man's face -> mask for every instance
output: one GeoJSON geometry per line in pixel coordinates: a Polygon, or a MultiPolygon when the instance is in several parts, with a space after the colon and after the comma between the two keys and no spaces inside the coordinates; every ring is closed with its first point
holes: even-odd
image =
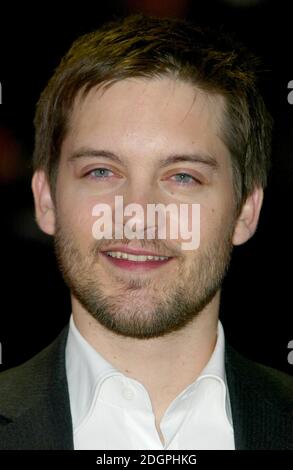
{"type": "MultiPolygon", "coordinates": [[[[230,155],[222,140],[220,127],[223,122],[223,99],[219,96],[210,96],[179,80],[164,78],[148,80],[139,79],[123,80],[103,91],[94,89],[84,98],[76,101],[68,132],[62,146],[57,180],[55,213],[56,217],[55,248],[64,277],[75,299],[104,326],[117,334],[139,338],[150,338],[180,330],[198,315],[216,296],[229,262],[235,219],[235,206],[230,155]],[[140,204],[146,212],[147,204],[196,204],[200,204],[200,247],[194,250],[181,250],[182,239],[147,239],[147,221],[144,222],[145,239],[94,239],[92,232],[93,223],[92,208],[100,202],[114,208],[115,196],[123,196],[124,206],[130,203],[140,204]],[[135,262],[114,260],[105,253],[118,247],[142,249],[171,258],[167,261],[145,261],[135,266],[135,262]],[[197,156],[194,160],[166,160],[175,156],[197,156]]],[[[125,217],[123,224],[130,218],[125,217]]]]}

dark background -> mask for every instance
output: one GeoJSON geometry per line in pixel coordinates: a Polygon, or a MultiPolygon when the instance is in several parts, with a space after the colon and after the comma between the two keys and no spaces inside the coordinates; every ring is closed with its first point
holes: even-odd
{"type": "Polygon", "coordinates": [[[292,54],[293,34],[292,30],[293,16],[289,2],[248,0],[159,1],[149,0],[113,1],[91,3],[86,2],[33,5],[26,2],[23,7],[13,4],[1,5],[0,28],[0,80],[2,87],[2,103],[0,107],[0,184],[1,206],[1,287],[0,340],[2,347],[2,361],[0,371],[21,363],[32,356],[54,339],[68,319],[71,311],[68,292],[57,269],[51,239],[40,232],[34,221],[33,201],[30,187],[31,169],[30,165],[34,138],[33,120],[35,103],[60,60],[75,38],[84,33],[93,30],[106,20],[136,12],[150,13],[155,15],[184,17],[209,25],[222,25],[224,30],[233,32],[263,58],[265,66],[270,72],[263,85],[263,94],[275,121],[273,152],[273,167],[257,233],[250,241],[234,250],[231,267],[223,287],[221,315],[227,338],[236,349],[250,358],[292,374],[293,366],[288,363],[288,344],[293,338],[291,295],[293,291],[292,281],[293,249],[292,245],[293,155],[293,106],[288,103],[288,82],[293,79],[292,54]]]}

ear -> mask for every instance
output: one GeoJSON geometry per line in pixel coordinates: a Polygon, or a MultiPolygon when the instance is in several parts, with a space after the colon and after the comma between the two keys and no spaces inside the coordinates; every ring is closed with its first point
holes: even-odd
{"type": "Polygon", "coordinates": [[[34,197],[35,207],[35,214],[36,220],[39,226],[42,231],[49,235],[53,235],[55,232],[55,209],[54,204],[52,199],[49,185],[46,174],[43,170],[37,170],[34,174],[32,180],[32,189],[34,197]]]}
{"type": "Polygon", "coordinates": [[[245,202],[242,207],[241,212],[237,220],[234,231],[233,240],[233,245],[239,245],[244,243],[252,237],[256,230],[262,205],[263,199],[263,189],[260,187],[256,187],[253,192],[253,193],[248,196],[245,202]]]}

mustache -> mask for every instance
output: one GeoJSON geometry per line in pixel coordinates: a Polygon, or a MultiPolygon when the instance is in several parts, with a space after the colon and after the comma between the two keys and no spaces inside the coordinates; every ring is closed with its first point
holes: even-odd
{"type": "Polygon", "coordinates": [[[172,257],[177,257],[182,256],[182,251],[180,247],[172,246],[164,240],[160,240],[130,239],[124,238],[116,241],[112,239],[106,239],[96,240],[91,250],[93,254],[98,254],[99,251],[107,251],[108,247],[115,248],[116,244],[118,246],[122,246],[126,248],[130,244],[131,248],[142,249],[159,253],[163,256],[172,257]]]}

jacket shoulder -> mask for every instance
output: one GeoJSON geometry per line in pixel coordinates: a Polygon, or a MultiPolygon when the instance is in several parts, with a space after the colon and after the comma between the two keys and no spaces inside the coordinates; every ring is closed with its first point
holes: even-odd
{"type": "Polygon", "coordinates": [[[281,450],[288,449],[293,450],[293,378],[284,373],[246,358],[234,350],[230,345],[226,345],[226,371],[232,411],[237,449],[266,450],[281,450]]]}
{"type": "Polygon", "coordinates": [[[246,387],[258,394],[261,394],[263,398],[272,404],[272,405],[277,404],[279,408],[292,413],[293,411],[293,377],[285,373],[270,367],[251,360],[243,356],[228,345],[227,348],[227,361],[229,365],[228,367],[233,370],[235,376],[236,373],[241,380],[246,382],[246,387]]]}
{"type": "Polygon", "coordinates": [[[68,327],[65,327],[57,338],[48,346],[32,358],[20,365],[0,373],[0,422],[16,418],[36,403],[37,399],[47,394],[54,385],[58,376],[58,371],[64,367],[64,361],[59,351],[65,348],[68,327]]]}

